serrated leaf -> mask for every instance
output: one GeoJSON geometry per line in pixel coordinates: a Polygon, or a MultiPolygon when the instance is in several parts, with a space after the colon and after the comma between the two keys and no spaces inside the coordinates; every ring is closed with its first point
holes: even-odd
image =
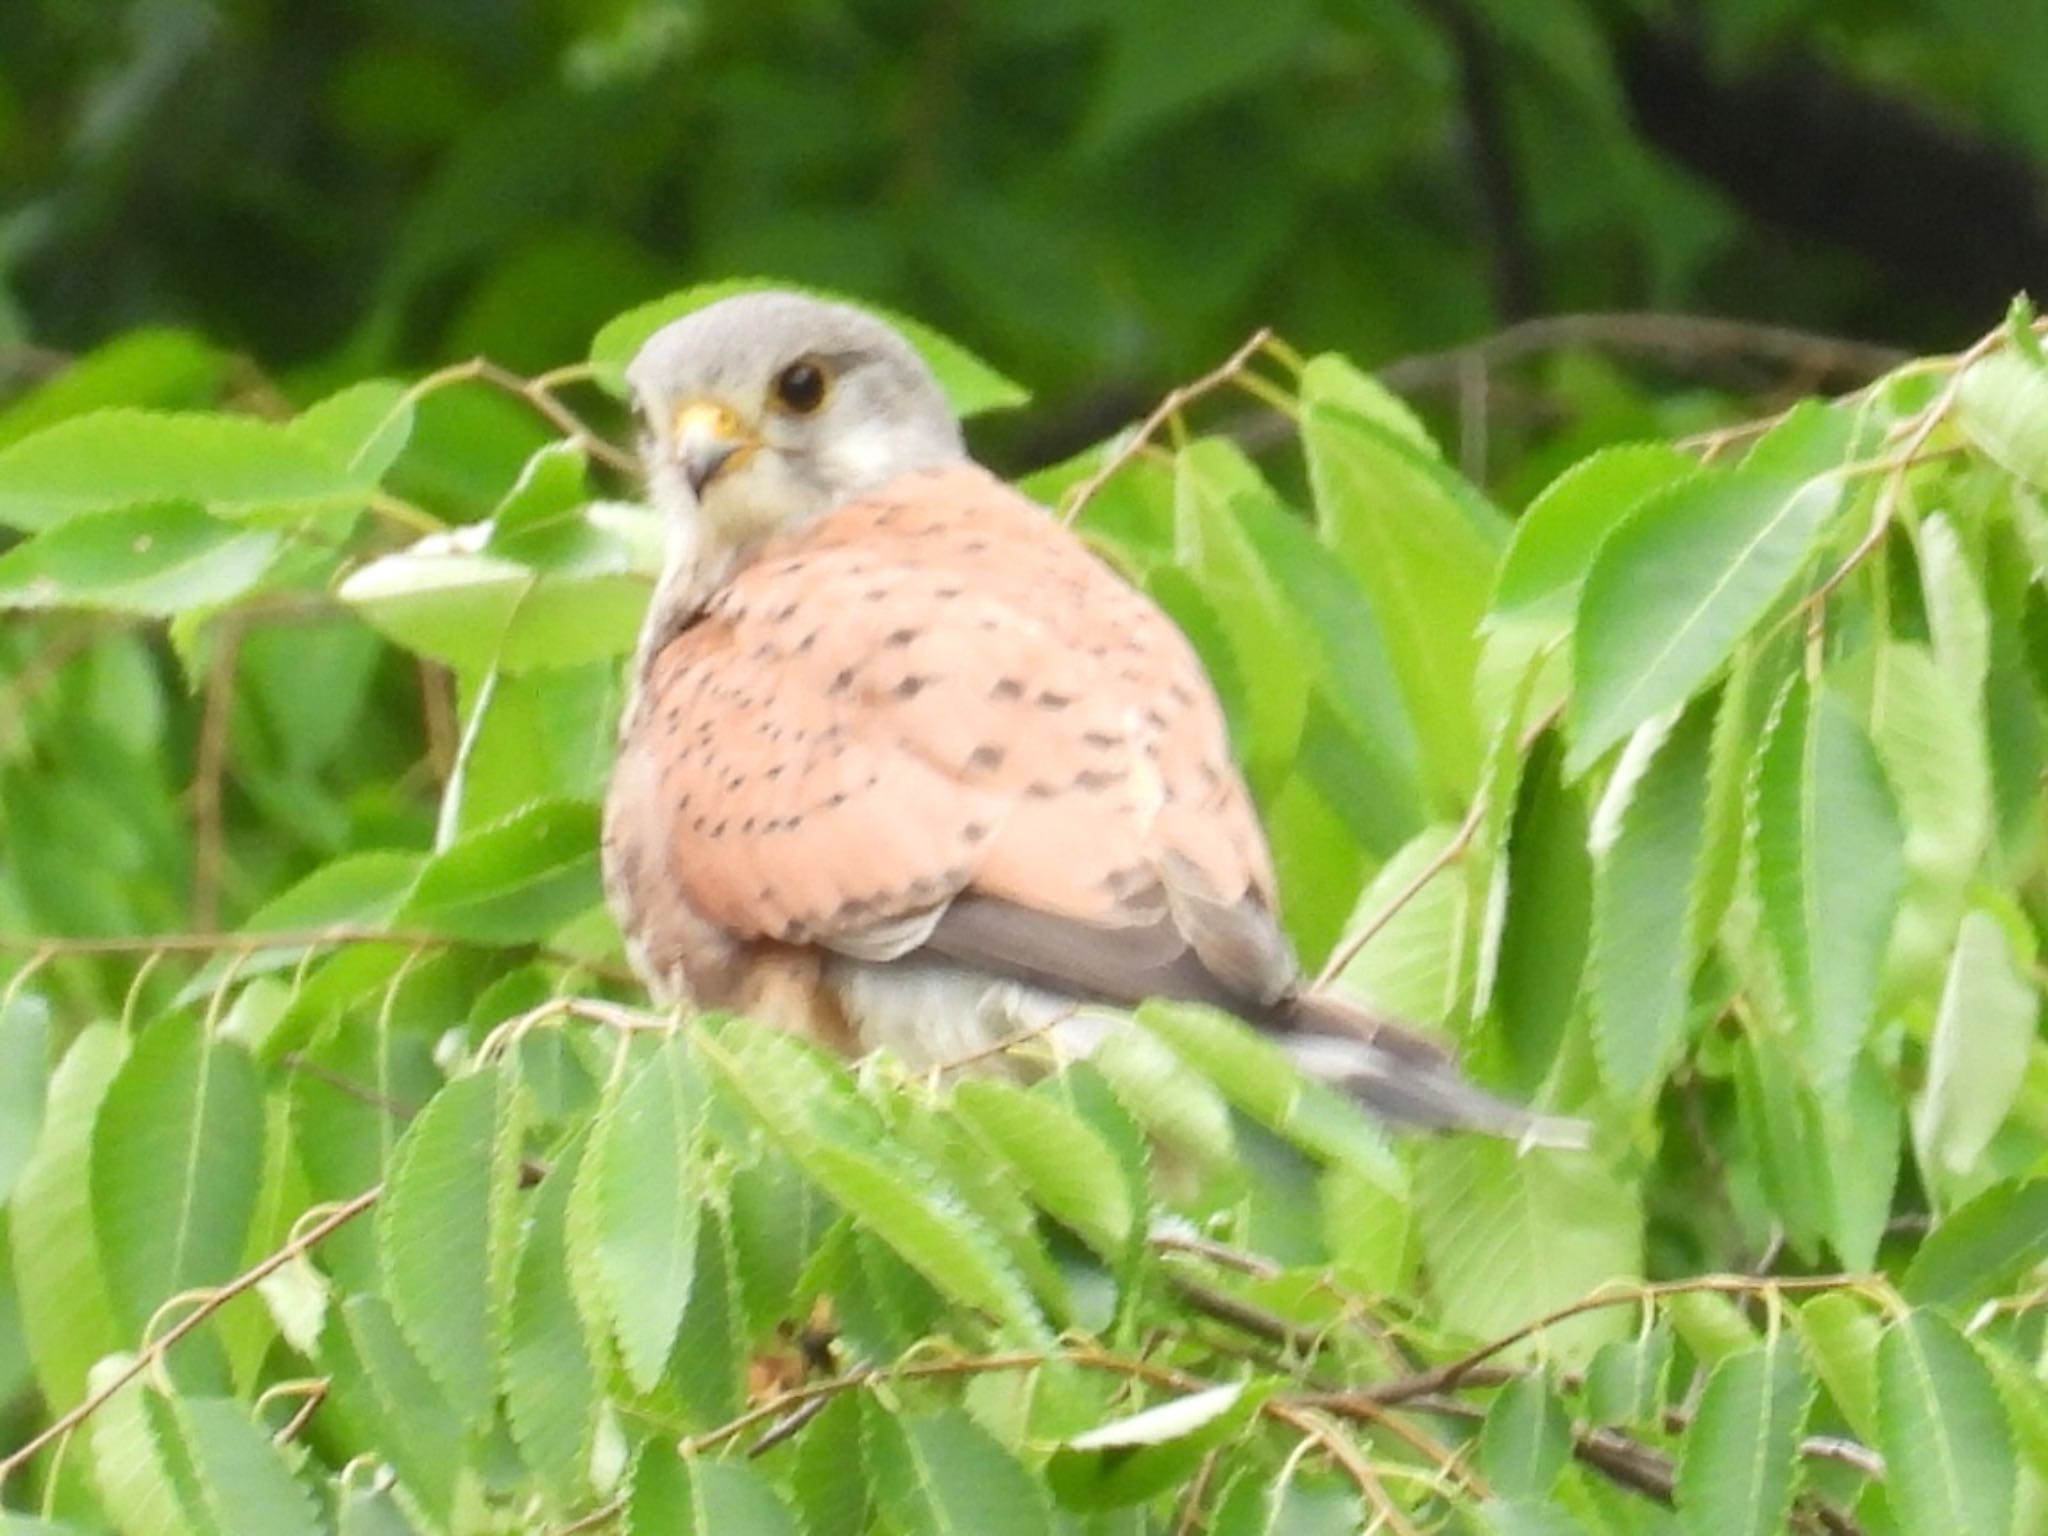
{"type": "Polygon", "coordinates": [[[1479,631],[1507,525],[1482,497],[1406,439],[1340,405],[1325,402],[1306,409],[1301,426],[1320,532],[1366,590],[1422,751],[1425,782],[1439,814],[1463,805],[1477,779],[1484,744],[1472,703],[1479,631]]]}
{"type": "Polygon", "coordinates": [[[1699,473],[1699,461],[1664,443],[1635,443],[1605,448],[1571,466],[1542,489],[1518,518],[1495,584],[1487,625],[1492,629],[1505,619],[1536,614],[1556,621],[1559,632],[1569,623],[1571,608],[1602,540],[1650,495],[1699,473]]]}
{"type": "MultiPolygon", "coordinates": [[[[1030,397],[1027,391],[940,333],[904,315],[817,289],[807,289],[813,296],[858,306],[889,322],[915,347],[938,379],[954,411],[964,417],[1024,404],[1030,397]]],[[[616,393],[624,393],[624,369],[645,342],[667,323],[730,296],[765,289],[785,291],[792,285],[758,280],[730,280],[686,288],[632,309],[608,322],[594,337],[589,357],[601,382],[616,393]]]]}
{"type": "Polygon", "coordinates": [[[2018,1099],[2036,1038],[2040,1001],[2038,991],[2016,962],[2006,930],[1990,913],[1979,909],[1964,915],[1937,1010],[1924,1083],[1913,1117],[1915,1144],[1924,1167],[1942,1180],[1968,1175],[2018,1099]]]}
{"type": "Polygon", "coordinates": [[[1035,1201],[1109,1257],[1121,1253],[1133,1220],[1132,1196],[1115,1154],[1083,1118],[1054,1099],[990,1078],[962,1082],[953,1095],[953,1111],[1009,1165],[1035,1201]]]}
{"type": "Polygon", "coordinates": [[[969,1416],[955,1408],[899,1417],[871,1399],[863,1402],[864,1454],[877,1506],[893,1528],[926,1536],[1053,1536],[1052,1516],[1040,1486],[1008,1452],[969,1416]]]}
{"type": "Polygon", "coordinates": [[[1845,698],[1795,681],[1782,703],[1760,754],[1754,795],[1757,875],[1765,927],[1799,1025],[1800,1055],[1815,1086],[1830,1099],[1838,1094],[1873,1022],[1878,976],[1904,878],[1903,844],[1896,803],[1875,752],[1845,698]]]}
{"type": "Polygon", "coordinates": [[[9,444],[62,420],[115,406],[171,408],[195,407],[209,402],[225,380],[231,363],[227,355],[187,331],[149,328],[126,332],[72,361],[56,375],[10,401],[0,413],[0,447],[9,444]]]}
{"type": "Polygon", "coordinates": [[[225,518],[271,510],[310,513],[350,508],[366,498],[372,479],[353,471],[319,447],[275,425],[240,415],[112,409],[67,419],[0,449],[0,524],[33,533],[80,516],[143,503],[189,501],[225,518]]]}
{"type": "Polygon", "coordinates": [[[518,1171],[504,1122],[506,1090],[498,1070],[483,1070],[450,1082],[419,1111],[400,1141],[377,1213],[377,1237],[392,1315],[423,1364],[465,1421],[475,1425],[489,1412],[493,1398],[497,1296],[494,1282],[502,1247],[512,1241],[502,1215],[518,1171]]]}
{"type": "MultiPolygon", "coordinates": [[[[169,1440],[176,1433],[161,1397],[141,1377],[117,1389],[87,1422],[96,1482],[106,1509],[124,1536],[213,1536],[188,1520],[185,1507],[191,1490],[190,1469],[184,1449],[169,1440]]],[[[91,1382],[94,1391],[103,1390],[134,1361],[128,1354],[110,1354],[93,1367],[91,1382]]]]}
{"type": "Polygon", "coordinates": [[[1696,700],[1657,746],[1618,819],[1612,840],[1598,850],[1595,863],[1594,922],[1590,959],[1594,1049],[1603,1075],[1620,1098],[1638,1101],[1657,1087],[1682,1048],[1692,977],[1697,964],[1693,915],[1698,900],[1709,790],[1709,764],[1716,712],[1711,700],[1696,700]]]}
{"type": "Polygon", "coordinates": [[[1991,353],[1971,364],[1956,383],[1955,418],[1965,435],[1992,461],[2037,487],[2048,487],[2048,370],[2032,359],[2010,350],[1991,353]]]}
{"type": "Polygon", "coordinates": [[[1219,1497],[1206,1528],[1209,1536],[1353,1536],[1370,1527],[1356,1490],[1351,1485],[1297,1475],[1274,1478],[1262,1469],[1251,1469],[1234,1480],[1219,1497]]]}
{"type": "Polygon", "coordinates": [[[578,1138],[555,1157],[532,1202],[505,1327],[503,1370],[506,1421],[523,1460],[560,1510],[572,1509],[586,1488],[590,1442],[596,1426],[599,1381],[571,1290],[564,1220],[588,1142],[578,1138]]]}
{"type": "MultiPolygon", "coordinates": [[[[1423,1248],[1444,1322],[1462,1333],[1481,1338],[1498,1337],[1604,1285],[1629,1281],[1641,1273],[1641,1221],[1636,1192],[1589,1154],[1537,1150],[1522,1154],[1505,1142],[1473,1137],[1429,1143],[1420,1149],[1414,1201],[1423,1248]]],[[[1605,1309],[1550,1330],[1540,1348],[1563,1359],[1582,1359],[1628,1324],[1626,1310],[1605,1309]]]]}
{"type": "Polygon", "coordinates": [[[625,1536],[799,1536],[798,1527],[776,1489],[744,1463],[680,1456],[658,1437],[644,1448],[634,1466],[626,1510],[625,1536]]]}
{"type": "Polygon", "coordinates": [[[219,1536],[317,1536],[322,1529],[309,1490],[297,1480],[243,1405],[223,1398],[176,1398],[173,1406],[192,1463],[205,1517],[203,1527],[219,1536]]]}
{"type": "Polygon", "coordinates": [[[1137,1010],[1136,1021],[1211,1081],[1228,1101],[1252,1119],[1320,1159],[1346,1163],[1389,1190],[1404,1191],[1408,1181],[1385,1138],[1353,1104],[1328,1087],[1304,1076],[1281,1048],[1229,1015],[1195,1006],[1151,1002],[1137,1010]]]}
{"type": "Polygon", "coordinates": [[[555,800],[538,802],[498,822],[462,837],[430,861],[394,920],[396,924],[488,943],[515,943],[542,939],[601,899],[597,846],[599,815],[595,806],[579,801],[555,800]]]}
{"type": "Polygon", "coordinates": [[[1811,1298],[1792,1315],[1813,1368],[1854,1433],[1872,1443],[1878,1434],[1876,1356],[1884,1329],[1866,1301],[1847,1292],[1833,1292],[1811,1298]]]}
{"type": "Polygon", "coordinates": [[[1801,484],[1739,471],[1701,475],[1653,494],[1600,546],[1585,579],[1574,636],[1574,692],[1568,717],[1571,772],[1582,772],[1644,722],[1687,699],[1716,675],[1741,639],[1761,620],[1792,581],[1842,500],[1839,480],[1823,477],[1801,484]]]}
{"type": "Polygon", "coordinates": [[[1580,996],[1589,954],[1596,886],[1585,808],[1575,789],[1562,780],[1560,743],[1554,733],[1545,732],[1530,753],[1510,828],[1506,852],[1506,905],[1500,932],[1492,1004],[1499,1017],[1501,1036],[1514,1069],[1511,1082],[1520,1093],[1533,1093],[1566,1043],[1569,1023],[1580,996]]]}
{"type": "Polygon", "coordinates": [[[40,1138],[50,1080],[51,1037],[49,1010],[41,996],[10,990],[0,998],[0,1206],[4,1206],[17,1181],[34,1154],[40,1138]]]}
{"type": "Polygon", "coordinates": [[[211,516],[192,503],[158,502],[80,515],[33,536],[0,556],[0,609],[88,608],[160,616],[233,600],[261,580],[282,540],[275,531],[242,527],[211,516]]]}
{"type": "Polygon", "coordinates": [[[1772,1536],[1784,1529],[1794,1490],[1798,1435],[1811,1398],[1811,1387],[1800,1362],[1797,1346],[1788,1334],[1779,1334],[1764,1347],[1722,1360],[1710,1374],[1679,1463],[1675,1493],[1683,1527],[1697,1536],[1772,1536]]]}
{"type": "Polygon", "coordinates": [[[359,1397],[361,1410],[374,1419],[382,1456],[394,1469],[409,1496],[439,1521],[445,1521],[465,1473],[463,1453],[465,1430],[463,1422],[407,1340],[382,1295],[362,1294],[351,1297],[331,1314],[322,1356],[333,1373],[333,1391],[344,1399],[359,1397]]]}
{"type": "Polygon", "coordinates": [[[1035,1335],[1044,1327],[1038,1309],[993,1234],[967,1212],[939,1175],[911,1158],[882,1129],[872,1109],[855,1094],[847,1080],[808,1049],[776,1031],[737,1019],[697,1037],[699,1053],[761,1126],[829,1196],[957,1302],[990,1312],[1011,1326],[1035,1335]]]}
{"type": "Polygon", "coordinates": [[[691,1296],[699,1238],[699,1216],[705,1196],[695,1143],[702,1117],[702,1092],[686,1042],[673,1038],[664,1042],[622,1085],[601,1112],[574,1198],[580,1208],[572,1228],[587,1236],[596,1289],[602,1298],[605,1326],[616,1340],[628,1375],[641,1392],[652,1391],[660,1381],[691,1296]]]}
{"type": "Polygon", "coordinates": [[[1488,1483],[1501,1495],[1510,1499],[1541,1499],[1555,1485],[1572,1453],[1571,1421],[1543,1373],[1531,1371],[1503,1387],[1489,1407],[1479,1435],[1480,1465],[1488,1483]]]}
{"type": "Polygon", "coordinates": [[[857,1398],[843,1394],[827,1405],[806,1427],[795,1448],[795,1464],[790,1474],[790,1488],[805,1536],[860,1536],[868,1530],[872,1496],[862,1463],[860,1405],[857,1398]]]}
{"type": "Polygon", "coordinates": [[[291,436],[316,446],[341,464],[351,475],[375,482],[390,469],[409,442],[417,413],[408,388],[390,380],[378,379],[355,382],[305,408],[285,429],[291,436]]]}
{"type": "Polygon", "coordinates": [[[1671,1366],[1673,1343],[1670,1329],[1659,1322],[1631,1339],[1616,1339],[1600,1346],[1587,1369],[1587,1414],[1592,1423],[1606,1425],[1660,1424],[1667,1376],[1671,1366]]]}
{"type": "Polygon", "coordinates": [[[79,1033],[50,1077],[41,1135],[16,1184],[8,1214],[10,1256],[21,1309],[22,1334],[44,1397],[50,1403],[73,1403],[84,1395],[88,1373],[94,1362],[117,1347],[115,1319],[102,1274],[90,1204],[91,1135],[105,1093],[126,1055],[127,1039],[114,1024],[92,1024],[79,1033]]]}
{"type": "Polygon", "coordinates": [[[235,1043],[208,1039],[193,1021],[173,1016],[142,1032],[106,1093],[94,1125],[91,1165],[93,1224],[110,1298],[126,1330],[137,1334],[161,1305],[174,1294],[227,1280],[241,1268],[244,1248],[261,1183],[264,1124],[261,1088],[245,1051],[235,1043]]]}
{"type": "Polygon", "coordinates": [[[1887,1467],[1886,1498],[1904,1536],[1952,1536],[1961,1532],[2003,1533],[2010,1529],[2018,1471],[2008,1422],[1990,1373],[1967,1341],[1937,1314],[1918,1308],[1891,1324],[1878,1348],[1878,1446],[1887,1467]]]}
{"type": "Polygon", "coordinates": [[[2002,1294],[2019,1278],[2048,1260],[2048,1179],[2004,1180],[1979,1193],[1938,1223],[1912,1258],[1901,1283],[1902,1294],[1915,1305],[1965,1309],[2002,1294]]]}

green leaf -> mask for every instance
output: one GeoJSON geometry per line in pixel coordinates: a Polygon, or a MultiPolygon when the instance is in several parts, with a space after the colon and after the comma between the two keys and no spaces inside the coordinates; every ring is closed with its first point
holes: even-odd
{"type": "Polygon", "coordinates": [[[599,1379],[572,1294],[565,1216],[588,1143],[578,1138],[555,1157],[532,1202],[505,1328],[503,1368],[506,1420],[523,1459],[559,1510],[569,1510],[585,1495],[591,1443],[597,1421],[599,1379]]]}
{"type": "Polygon", "coordinates": [[[991,1313],[1012,1327],[1036,1337],[1044,1327],[1037,1308],[993,1233],[964,1208],[957,1193],[886,1134],[873,1110],[854,1093],[845,1076],[803,1045],[776,1031],[737,1019],[699,1034],[696,1048],[770,1139],[781,1145],[830,1197],[953,1300],[991,1313]]]}
{"type": "Polygon", "coordinates": [[[21,1330],[46,1402],[73,1403],[85,1394],[87,1375],[94,1362],[133,1335],[122,1325],[119,1337],[100,1262],[90,1199],[91,1137],[104,1096],[127,1051],[127,1039],[117,1026],[102,1023],[87,1026],[72,1043],[50,1077],[41,1135],[15,1186],[8,1214],[10,1255],[21,1308],[21,1330]]]}
{"type": "Polygon", "coordinates": [[[76,360],[50,379],[0,409],[0,448],[65,419],[116,406],[145,406],[176,409],[203,405],[213,398],[227,377],[231,359],[193,334],[178,330],[144,329],[122,334],[76,360]]]}
{"type": "Polygon", "coordinates": [[[1866,1301],[1846,1291],[1822,1293],[1801,1305],[1793,1315],[1811,1365],[1854,1434],[1872,1443],[1878,1435],[1878,1385],[1876,1359],[1883,1332],[1880,1320],[1866,1301]]]}
{"type": "MultiPolygon", "coordinates": [[[[103,1503],[124,1536],[213,1536],[212,1531],[189,1522],[187,1512],[196,1495],[186,1449],[176,1441],[176,1428],[164,1399],[148,1384],[146,1376],[127,1383],[114,1392],[87,1423],[96,1482],[103,1503]]],[[[133,1356],[111,1353],[93,1367],[91,1381],[94,1391],[105,1390],[118,1375],[133,1365],[133,1356]]]]}
{"type": "Polygon", "coordinates": [[[191,1458],[202,1502],[204,1528],[224,1536],[316,1536],[321,1529],[310,1492],[294,1476],[243,1405],[230,1400],[197,1397],[176,1399],[173,1407],[191,1458]]]}
{"type": "Polygon", "coordinates": [[[1825,1099],[1838,1095],[1873,1023],[1878,976],[1904,876],[1903,841],[1894,799],[1873,747],[1841,695],[1795,682],[1781,704],[1759,758],[1754,794],[1757,873],[1766,933],[1778,959],[1799,1029],[1803,1063],[1825,1099]]]}
{"type": "MultiPolygon", "coordinates": [[[[1414,1200],[1424,1253],[1445,1324],[1478,1339],[1498,1337],[1608,1284],[1626,1282],[1641,1274],[1641,1220],[1635,1186],[1625,1185],[1591,1155],[1537,1149],[1524,1154],[1503,1141],[1473,1137],[1430,1142],[1420,1148],[1414,1200]]],[[[1567,1360],[1582,1359],[1629,1325],[1626,1309],[1604,1309],[1548,1330],[1545,1352],[1567,1360]]]]}
{"type": "Polygon", "coordinates": [[[1553,1488],[1572,1454],[1571,1420],[1542,1372],[1529,1372],[1502,1388],[1489,1408],[1479,1435],[1480,1465],[1488,1482],[1498,1494],[1511,1499],[1541,1499],[1553,1488]]]}
{"type": "Polygon", "coordinates": [[[1887,1467],[1886,1496],[1904,1536],[1952,1536],[1961,1532],[2003,1533],[2010,1529],[2018,1472],[2009,1426],[1990,1373],[1968,1342],[1936,1313],[1915,1309],[1888,1327],[1878,1350],[1878,1444],[1887,1467]]]}
{"type": "Polygon", "coordinates": [[[109,1087],[94,1125],[91,1170],[93,1222],[111,1300],[126,1330],[136,1334],[164,1302],[177,1293],[225,1281],[239,1270],[261,1180],[264,1130],[261,1088],[245,1051],[230,1042],[206,1039],[198,1024],[173,1016],[143,1031],[109,1087]]]}
{"type": "Polygon", "coordinates": [[[1110,1147],[1081,1116],[1045,1093],[1035,1094],[991,1077],[962,1082],[953,1094],[953,1111],[1008,1165],[1034,1200],[1109,1258],[1122,1253],[1133,1219],[1133,1200],[1122,1168],[1110,1147]]]}
{"type": "Polygon", "coordinates": [[[1221,1495],[1206,1529],[1210,1536],[1354,1536],[1371,1527],[1354,1486],[1325,1479],[1284,1475],[1276,1480],[1256,1468],[1237,1477],[1221,1495]]]}
{"type": "Polygon", "coordinates": [[[1699,461],[1663,443],[1638,443],[1605,448],[1577,462],[1546,486],[1517,520],[1494,588],[1487,625],[1490,629],[1509,619],[1540,617],[1563,631],[1601,542],[1649,496],[1699,473],[1699,461]]]}
{"type": "Polygon", "coordinates": [[[1797,1346],[1788,1334],[1779,1334],[1763,1347],[1721,1360],[1709,1377],[1681,1458],[1676,1483],[1676,1500],[1684,1529],[1700,1536],[1773,1536],[1784,1529],[1795,1486],[1798,1435],[1812,1396],[1811,1384],[1801,1367],[1797,1346]]]}
{"type": "Polygon", "coordinates": [[[449,1083],[414,1117],[398,1147],[377,1214],[377,1235],[391,1311],[408,1342],[464,1421],[475,1425],[489,1412],[493,1400],[496,1326],[503,1300],[495,1285],[504,1247],[512,1241],[509,1204],[518,1174],[514,1139],[508,1132],[507,1090],[500,1070],[482,1070],[449,1083]]]}
{"type": "Polygon", "coordinates": [[[445,1522],[466,1474],[463,1454],[465,1435],[462,1421],[407,1341],[384,1299],[375,1293],[352,1296],[330,1317],[322,1353],[333,1372],[333,1392],[345,1402],[354,1397],[358,1410],[373,1420],[380,1453],[396,1472],[405,1493],[438,1520],[445,1522]]]}
{"type": "Polygon", "coordinates": [[[1616,1339],[1600,1346],[1587,1370],[1587,1416],[1593,1423],[1603,1425],[1661,1425],[1666,1381],[1672,1364],[1673,1342],[1670,1329],[1659,1322],[1630,1339],[1616,1339]]]}
{"type": "Polygon", "coordinates": [[[1608,791],[1608,802],[1626,796],[1617,816],[1603,808],[1594,820],[1595,883],[1591,967],[1593,1043],[1603,1075],[1618,1097],[1637,1102],[1655,1090],[1683,1046],[1693,972],[1698,964],[1693,916],[1699,892],[1709,787],[1709,763],[1716,711],[1710,699],[1700,699],[1664,732],[1649,726],[1632,741],[1608,791]]]}
{"type": "Polygon", "coordinates": [[[194,504],[170,501],[81,515],[38,534],[0,556],[0,608],[31,609],[78,607],[163,616],[234,599],[260,582],[279,546],[281,537],[273,531],[237,526],[208,515],[194,504]]]}
{"type": "Polygon", "coordinates": [[[1561,747],[1554,732],[1544,732],[1529,756],[1508,837],[1506,908],[1501,928],[1492,1003],[1500,1018],[1501,1035],[1515,1070],[1511,1081],[1520,1093],[1534,1092],[1566,1041],[1569,1023],[1580,996],[1592,929],[1597,876],[1587,847],[1587,816],[1576,790],[1563,781],[1561,747]]]}
{"type": "Polygon", "coordinates": [[[970,1417],[955,1408],[900,1418],[870,1399],[863,1403],[864,1452],[878,1508],[892,1528],[927,1536],[1053,1536],[1053,1519],[1040,1486],[1006,1450],[970,1417]]]}
{"type": "Polygon", "coordinates": [[[351,384],[306,408],[285,428],[293,437],[315,446],[342,464],[351,475],[370,481],[379,480],[390,469],[409,442],[416,414],[408,388],[389,380],[369,380],[351,384]]]}
{"type": "Polygon", "coordinates": [[[2048,1179],[2004,1180],[1985,1189],[1938,1223],[1912,1258],[1901,1283],[1902,1294],[1914,1305],[1966,1309],[2002,1294],[2020,1278],[2048,1260],[2048,1179]]]}
{"type": "Polygon", "coordinates": [[[1569,714],[1571,772],[1582,772],[1645,721],[1684,701],[1716,675],[1738,643],[1766,614],[1792,581],[1842,500],[1839,480],[1821,477],[1800,485],[1755,473],[1701,474],[1650,496],[1600,547],[1585,578],[1574,636],[1574,691],[1569,714]]]}
{"type": "Polygon", "coordinates": [[[678,1456],[673,1447],[658,1438],[644,1448],[634,1466],[626,1511],[625,1536],[800,1536],[797,1525],[777,1491],[744,1463],[678,1456]]]}
{"type": "Polygon", "coordinates": [[[1070,1437],[1045,1466],[1047,1484],[1063,1507],[1084,1512],[1121,1508],[1140,1503],[1165,1489],[1185,1487],[1210,1451],[1241,1435],[1268,1393],[1235,1382],[1168,1400],[1070,1437]]]}
{"type": "MultiPolygon", "coordinates": [[[[801,290],[831,301],[854,304],[893,325],[915,347],[938,379],[957,415],[965,417],[1024,404],[1030,397],[1028,392],[934,329],[898,313],[815,288],[801,290]]],[[[592,343],[590,359],[601,382],[616,393],[624,394],[624,370],[648,339],[669,322],[730,296],[765,289],[787,291],[792,285],[761,280],[732,280],[689,287],[628,311],[602,326],[592,343]]]]}
{"type": "Polygon", "coordinates": [[[40,996],[9,990],[0,995],[0,1207],[4,1204],[35,1152],[42,1128],[50,1079],[51,1036],[49,1011],[40,996]]]}
{"type": "Polygon", "coordinates": [[[1228,1101],[1253,1120],[1322,1160],[1349,1165],[1385,1189],[1405,1192],[1407,1179],[1382,1133],[1350,1101],[1328,1087],[1305,1077],[1281,1048],[1233,1017],[1201,1007],[1153,1002],[1140,1006],[1136,1021],[1209,1079],[1228,1101]]]}
{"type": "Polygon", "coordinates": [[[144,503],[192,502],[224,518],[261,512],[301,516],[353,508],[367,499],[373,478],[352,470],[319,446],[273,424],[242,416],[115,409],[72,417],[0,449],[0,524],[32,533],[88,514],[144,503]]]}
{"type": "Polygon", "coordinates": [[[1438,462],[1422,454],[1410,442],[1341,406],[1321,403],[1305,411],[1302,426],[1319,528],[1370,598],[1418,740],[1432,802],[1440,813],[1465,803],[1477,779],[1483,744],[1472,702],[1481,624],[1505,527],[1496,512],[1438,462]]]}
{"type": "Polygon", "coordinates": [[[2004,926],[1981,908],[1963,917],[1936,1016],[1923,1087],[1913,1117],[1914,1141],[1923,1165],[1938,1180],[1969,1176],[2017,1100],[2036,1039],[2040,1000],[2036,987],[2020,968],[2004,926]]]}
{"type": "Polygon", "coordinates": [[[488,943],[510,944],[542,939],[601,899],[597,845],[600,817],[595,805],[555,799],[536,803],[492,825],[465,835],[430,861],[394,921],[401,928],[417,928],[488,943]]]}
{"type": "Polygon", "coordinates": [[[671,1037],[606,1097],[573,1198],[571,1229],[588,1248],[604,1327],[617,1342],[628,1376],[642,1393],[652,1391],[661,1379],[692,1292],[699,1239],[699,1213],[707,1193],[695,1144],[703,1116],[702,1091],[686,1041],[671,1037]]]}
{"type": "Polygon", "coordinates": [[[2037,487],[2048,488],[2048,371],[2034,360],[2009,350],[1993,352],[1971,364],[1958,382],[1954,417],[1964,434],[1993,462],[2037,487]]]}

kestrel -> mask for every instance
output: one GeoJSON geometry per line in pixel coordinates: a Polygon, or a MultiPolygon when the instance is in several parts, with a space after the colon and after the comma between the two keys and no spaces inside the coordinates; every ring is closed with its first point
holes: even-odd
{"type": "Polygon", "coordinates": [[[854,1054],[883,1047],[919,1069],[979,1054],[1024,1029],[1050,1029],[1074,1050],[1118,1024],[1103,1012],[1159,996],[1221,1007],[1271,1034],[1308,1070],[1390,1119],[1538,1141],[1580,1141],[1582,1126],[1528,1112],[1470,1085],[1436,1046],[1335,997],[1309,991],[1278,921],[1271,858],[1208,678],[1178,628],[1053,517],[970,460],[940,387],[913,347],[883,322],[854,309],[786,293],[729,298],[675,321],[652,337],[630,367],[652,497],[668,520],[670,552],[641,635],[604,825],[605,883],[637,968],[660,998],[742,1011],[854,1054]]]}

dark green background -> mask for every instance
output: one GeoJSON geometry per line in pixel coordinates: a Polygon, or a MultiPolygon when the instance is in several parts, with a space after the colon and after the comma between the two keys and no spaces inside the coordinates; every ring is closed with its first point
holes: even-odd
{"type": "MultiPolygon", "coordinates": [[[[2047,265],[2048,6],[1961,0],[1546,0],[853,0],[8,0],[0,44],[0,341],[71,352],[140,322],[186,325],[256,358],[298,397],[337,379],[482,353],[531,369],[579,356],[594,325],[632,302],[695,280],[757,274],[805,280],[914,310],[1033,385],[1042,405],[996,452],[1019,465],[1096,436],[1259,325],[1375,363],[1485,335],[1521,315],[1619,307],[1693,310],[1786,322],[1927,350],[1968,340],[2047,265]]],[[[1774,381],[1739,372],[1711,380],[1749,390],[1774,381]]]]}

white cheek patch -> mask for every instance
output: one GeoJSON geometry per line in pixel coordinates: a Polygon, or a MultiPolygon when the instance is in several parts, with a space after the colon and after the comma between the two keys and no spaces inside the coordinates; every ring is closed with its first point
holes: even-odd
{"type": "Polygon", "coordinates": [[[829,478],[835,486],[860,487],[879,484],[893,477],[901,466],[902,456],[897,435],[892,429],[878,422],[868,421],[838,434],[827,452],[829,478]]]}

